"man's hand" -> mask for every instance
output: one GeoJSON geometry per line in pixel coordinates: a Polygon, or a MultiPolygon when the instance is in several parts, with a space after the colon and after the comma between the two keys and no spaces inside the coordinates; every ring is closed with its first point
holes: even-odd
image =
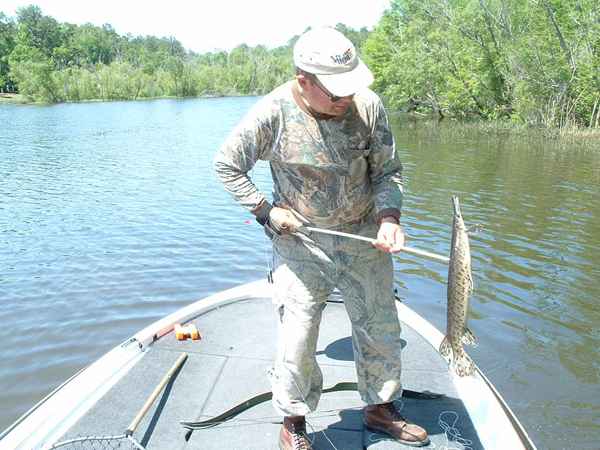
{"type": "Polygon", "coordinates": [[[403,230],[394,217],[384,217],[381,222],[377,236],[377,241],[373,243],[376,248],[385,252],[394,253],[400,251],[404,245],[405,237],[403,230]]]}
{"type": "Polygon", "coordinates": [[[298,228],[302,226],[302,223],[295,217],[293,213],[286,209],[278,207],[273,207],[269,213],[269,223],[274,230],[279,234],[292,233],[296,232],[298,228]]]}

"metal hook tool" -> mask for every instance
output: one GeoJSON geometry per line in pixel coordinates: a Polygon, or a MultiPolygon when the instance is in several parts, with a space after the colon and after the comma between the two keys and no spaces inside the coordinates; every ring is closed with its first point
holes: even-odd
{"type": "MultiPolygon", "coordinates": [[[[308,232],[305,234],[309,234],[312,232],[337,236],[368,242],[372,244],[376,242],[376,239],[370,238],[364,236],[348,233],[330,230],[315,227],[303,226],[299,228],[299,232],[308,232]]],[[[441,255],[422,250],[416,249],[411,247],[403,246],[401,251],[418,256],[421,256],[447,264],[449,263],[449,258],[441,255]]]]}

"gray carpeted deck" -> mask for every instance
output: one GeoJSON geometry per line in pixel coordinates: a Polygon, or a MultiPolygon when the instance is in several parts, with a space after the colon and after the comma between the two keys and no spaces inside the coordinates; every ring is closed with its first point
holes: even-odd
{"type": "MultiPolygon", "coordinates": [[[[164,391],[137,430],[136,437],[149,450],[226,450],[276,449],[281,418],[276,416],[270,402],[256,405],[228,422],[211,428],[193,432],[187,442],[179,422],[211,418],[255,395],[270,390],[266,374],[275,351],[276,333],[276,318],[270,299],[261,299],[234,303],[209,312],[194,321],[203,336],[201,341],[177,341],[172,333],[157,342],[137,366],[96,405],[64,438],[86,435],[113,435],[123,433],[150,393],[182,351],[190,355],[175,379],[164,391]]],[[[444,393],[444,397],[434,400],[404,399],[399,406],[405,416],[427,428],[432,441],[430,448],[450,447],[454,449],[482,449],[476,433],[450,381],[447,365],[432,348],[404,323],[402,337],[406,343],[403,354],[403,384],[406,389],[444,393]],[[447,433],[445,424],[461,433],[458,441],[451,430],[447,433]]],[[[378,450],[411,448],[393,442],[382,435],[363,430],[360,398],[357,392],[336,392],[323,395],[317,411],[308,417],[315,449],[378,450]]],[[[322,368],[326,388],[340,381],[355,381],[349,322],[342,303],[329,303],[324,312],[318,348],[318,360],[322,368]]]]}

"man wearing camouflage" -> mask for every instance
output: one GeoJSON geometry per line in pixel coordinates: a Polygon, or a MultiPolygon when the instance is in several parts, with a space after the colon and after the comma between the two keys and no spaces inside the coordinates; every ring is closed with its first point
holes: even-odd
{"type": "Polygon", "coordinates": [[[364,421],[367,427],[389,434],[402,443],[414,446],[428,445],[426,430],[408,422],[396,411],[392,402],[401,397],[400,328],[393,297],[393,268],[390,253],[402,250],[404,235],[399,223],[402,199],[401,166],[395,155],[393,139],[382,102],[368,87],[373,81],[372,74],[358,56],[352,43],[333,28],[310,30],[301,36],[294,47],[295,79],[279,87],[259,101],[223,144],[215,159],[216,172],[228,191],[272,233],[276,266],[273,274],[274,298],[279,314],[278,352],[271,375],[274,407],[284,418],[279,444],[281,449],[312,449],[306,436],[305,415],[316,408],[322,390],[322,375],[315,356],[319,324],[327,297],[336,286],[342,293],[352,326],[352,338],[360,396],[366,403],[364,421]],[[269,203],[247,175],[258,160],[269,161],[273,182],[273,206],[269,203]],[[376,237],[375,245],[328,235],[308,236],[301,231],[302,224],[376,237]]]}

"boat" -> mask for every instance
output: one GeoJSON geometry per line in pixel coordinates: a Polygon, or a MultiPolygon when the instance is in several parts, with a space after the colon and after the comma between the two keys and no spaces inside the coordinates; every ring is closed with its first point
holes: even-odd
{"type": "MultiPolygon", "coordinates": [[[[272,285],[265,279],[237,286],[197,301],[151,324],[73,376],[33,407],[0,435],[0,450],[128,448],[152,450],[194,449],[261,450],[277,448],[282,418],[276,415],[269,400],[271,396],[267,373],[275,353],[276,321],[271,296],[272,285]],[[194,330],[198,331],[200,339],[193,339],[194,330]]],[[[412,421],[428,429],[431,442],[427,448],[477,450],[482,449],[515,450],[536,448],[526,431],[496,389],[478,368],[472,376],[459,377],[437,351],[444,336],[439,330],[397,298],[396,306],[402,327],[403,357],[403,396],[396,406],[412,421]]],[[[340,293],[333,293],[324,311],[318,345],[317,359],[323,372],[325,389],[316,411],[307,416],[308,432],[315,449],[380,450],[410,448],[363,427],[362,402],[357,392],[351,340],[351,328],[340,293]]]]}

